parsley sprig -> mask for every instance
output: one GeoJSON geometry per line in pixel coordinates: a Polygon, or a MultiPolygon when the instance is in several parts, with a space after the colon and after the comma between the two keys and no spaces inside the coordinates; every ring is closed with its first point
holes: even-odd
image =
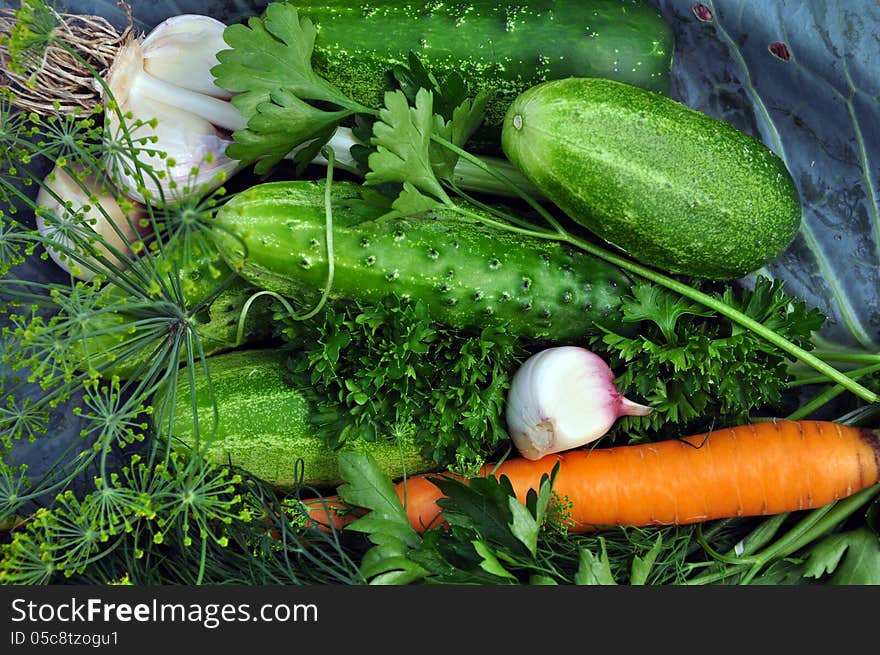
{"type": "Polygon", "coordinates": [[[503,421],[504,398],[513,372],[530,353],[525,344],[499,326],[468,333],[438,325],[421,302],[390,297],[374,305],[340,304],[328,306],[320,317],[306,326],[313,339],[302,339],[303,327],[300,321],[291,322],[284,311],[275,315],[282,333],[289,335],[290,347],[301,351],[299,356],[291,358],[292,371],[302,386],[314,392],[316,409],[313,419],[319,436],[333,446],[358,439],[375,440],[397,435],[411,436],[433,460],[466,471],[481,465],[489,455],[504,450],[510,440],[503,421]]]}
{"type": "Polygon", "coordinates": [[[346,118],[370,109],[352,101],[332,84],[314,72],[311,61],[316,33],[315,25],[307,18],[300,18],[295,7],[282,3],[270,3],[262,17],[253,17],[245,24],[230,25],[223,34],[232,49],[218,52],[219,65],[212,69],[218,85],[236,94],[231,102],[248,118],[247,128],[236,132],[227,154],[246,165],[255,163],[255,173],[266,173],[297,148],[306,145],[295,160],[306,163],[314,158],[339,124],[346,118]]]}
{"type": "MultiPolygon", "coordinates": [[[[626,440],[635,441],[652,437],[664,429],[683,433],[707,430],[715,426],[744,423],[756,418],[755,413],[785,413],[785,404],[793,402],[786,394],[792,375],[787,354],[754,332],[747,330],[704,306],[653,284],[643,282],[635,285],[622,303],[623,321],[639,324],[638,334],[620,334],[610,331],[593,339],[592,347],[604,353],[610,364],[619,374],[616,381],[622,392],[641,398],[655,409],[648,417],[622,417],[614,427],[613,435],[626,435],[626,440]]],[[[730,287],[712,295],[802,348],[811,348],[810,337],[825,321],[821,313],[785,293],[782,283],[758,277],[753,289],[736,292],[730,287]]]]}

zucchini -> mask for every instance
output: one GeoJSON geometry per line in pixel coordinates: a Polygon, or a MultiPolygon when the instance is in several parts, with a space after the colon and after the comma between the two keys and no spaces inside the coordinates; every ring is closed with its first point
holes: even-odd
{"type": "MultiPolygon", "coordinates": [[[[334,252],[334,275],[329,297],[373,304],[389,296],[423,300],[435,321],[456,328],[481,328],[488,325],[504,325],[511,334],[547,341],[574,341],[600,332],[597,325],[628,332],[620,317],[621,297],[632,281],[617,268],[583,252],[549,240],[527,237],[462,219],[446,208],[404,218],[384,216],[388,204],[370,201],[374,193],[353,182],[335,182],[331,190],[334,252]]],[[[310,307],[326,284],[328,266],[325,238],[324,182],[300,180],[262,183],[241,192],[220,208],[215,220],[220,229],[216,240],[229,266],[253,285],[305,302],[310,307]]]]}
{"type": "MultiPolygon", "coordinates": [[[[309,486],[332,486],[342,482],[336,461],[340,450],[332,450],[314,433],[310,420],[311,402],[304,394],[287,383],[286,354],[276,349],[242,349],[207,357],[208,375],[203,366],[197,365],[194,370],[196,409],[194,413],[189,377],[181,374],[176,392],[163,386],[153,399],[155,428],[161,434],[170,434],[176,450],[190,454],[196,445],[195,420],[198,416],[199,434],[199,451],[210,461],[220,465],[231,464],[279,489],[292,490],[299,483],[309,486]],[[161,424],[172,407],[175,413],[169,429],[161,424]],[[212,432],[215,406],[217,420],[216,429],[212,432]],[[301,479],[297,467],[298,460],[302,462],[301,479]]],[[[440,470],[436,463],[421,456],[417,446],[402,437],[396,441],[380,438],[374,441],[356,440],[356,450],[371,454],[387,474],[395,478],[408,474],[440,470]]]]}
{"type": "Polygon", "coordinates": [[[368,106],[382,106],[388,71],[395,65],[406,64],[411,50],[439,80],[454,72],[461,73],[472,94],[484,88],[495,93],[486,110],[486,125],[499,131],[507,106],[517,95],[538,82],[572,76],[592,76],[616,79],[663,93],[669,93],[673,40],[672,29],[657,9],[644,0],[527,0],[519,2],[488,1],[401,3],[394,0],[376,0],[360,5],[346,0],[296,1],[298,15],[311,19],[317,29],[312,67],[355,101],[368,106]]]}
{"type": "Polygon", "coordinates": [[[801,207],[796,186],[784,162],[760,141],[721,121],[659,94],[612,80],[573,78],[542,83],[521,94],[510,107],[503,126],[502,143],[506,156],[544,195],[577,222],[645,264],[679,274],[720,280],[740,278],[778,257],[793,240],[800,226],[801,207]]]}
{"type": "MultiPolygon", "coordinates": [[[[259,290],[239,276],[235,276],[224,286],[218,290],[219,285],[233,273],[215,251],[194,259],[179,269],[179,278],[186,308],[192,308],[207,299],[203,307],[193,314],[192,319],[203,350],[208,355],[228,350],[236,345],[239,317],[247,300],[259,290]]],[[[116,376],[122,379],[133,379],[155,360],[159,349],[165,345],[166,335],[156,332],[156,325],[139,325],[138,321],[150,316],[117,310],[95,313],[82,330],[82,337],[74,342],[72,357],[79,368],[99,371],[107,377],[116,376]]],[[[242,341],[255,342],[271,336],[271,311],[269,302],[258,299],[249,310],[243,325],[242,341]]],[[[156,275],[159,257],[174,257],[172,249],[165,255],[153,254],[149,265],[144,258],[132,264],[147,279],[156,275]]],[[[108,285],[102,290],[104,306],[122,307],[123,290],[115,285],[108,285]]],[[[181,363],[187,354],[182,349],[180,356],[181,363]]],[[[158,315],[165,320],[169,317],[158,315]]]]}

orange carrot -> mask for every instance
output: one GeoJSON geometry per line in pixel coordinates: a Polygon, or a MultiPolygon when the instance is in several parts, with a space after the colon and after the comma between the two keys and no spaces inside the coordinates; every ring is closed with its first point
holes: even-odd
{"type": "MultiPolygon", "coordinates": [[[[555,493],[570,503],[571,532],[583,532],[615,526],[681,525],[722,518],[768,515],[820,507],[880,482],[880,432],[826,421],[776,421],[743,425],[667,441],[609,448],[583,448],[547,456],[539,460],[515,459],[484,467],[482,475],[508,476],[519,500],[524,501],[528,490],[539,486],[542,474],[549,474],[556,462],[561,462],[554,486],[555,493]]],[[[399,496],[406,499],[407,516],[418,531],[439,523],[441,491],[424,474],[395,485],[399,496]]],[[[355,518],[357,514],[331,518],[338,528],[355,518]]],[[[322,508],[311,509],[314,518],[328,516],[322,508]]]]}

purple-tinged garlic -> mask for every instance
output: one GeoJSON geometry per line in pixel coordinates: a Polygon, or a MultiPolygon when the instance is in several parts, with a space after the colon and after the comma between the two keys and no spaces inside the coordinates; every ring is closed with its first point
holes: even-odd
{"type": "Polygon", "coordinates": [[[514,374],[508,393],[506,407],[506,420],[509,433],[515,446],[526,459],[536,460],[546,455],[579,447],[596,440],[605,435],[619,417],[624,415],[645,416],[653,411],[651,407],[636,403],[624,397],[616,387],[614,373],[603,359],[589,350],[574,346],[562,346],[545,349],[530,357],[514,374]]]}

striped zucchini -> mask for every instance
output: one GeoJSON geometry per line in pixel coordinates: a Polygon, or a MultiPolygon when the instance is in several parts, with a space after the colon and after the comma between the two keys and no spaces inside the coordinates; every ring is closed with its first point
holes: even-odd
{"type": "MultiPolygon", "coordinates": [[[[332,188],[334,270],[331,296],[370,304],[389,296],[423,300],[435,321],[457,328],[480,328],[486,325],[504,325],[511,333],[535,339],[559,342],[574,341],[598,332],[597,323],[614,330],[629,331],[621,321],[621,296],[631,282],[620,270],[592,256],[552,241],[524,236],[464,220],[446,208],[407,218],[382,217],[388,207],[371,201],[361,185],[338,181],[332,188]]],[[[218,239],[222,254],[232,269],[256,286],[311,304],[325,285],[328,267],[325,233],[324,183],[300,180],[264,183],[240,192],[220,209],[215,220],[221,229],[218,239]]]]}
{"type": "MultiPolygon", "coordinates": [[[[200,364],[194,370],[196,408],[194,413],[190,382],[186,374],[179,375],[179,385],[174,395],[168,387],[160,390],[154,398],[156,430],[161,434],[170,434],[175,448],[189,453],[196,445],[196,416],[199,424],[199,450],[211,461],[220,465],[231,463],[279,489],[290,490],[297,486],[297,462],[302,462],[302,485],[331,486],[341,482],[337,464],[338,450],[331,449],[314,432],[310,421],[311,405],[305,395],[288,384],[285,354],[277,349],[242,349],[207,357],[208,375],[200,364]],[[163,419],[173,405],[174,417],[169,430],[163,419]],[[211,432],[215,406],[217,419],[216,430],[211,432]]],[[[342,448],[356,448],[373,456],[385,472],[396,478],[409,474],[439,469],[436,463],[421,456],[413,442],[402,438],[396,441],[380,439],[370,442],[358,438],[354,447],[347,444],[342,448]]]]}

